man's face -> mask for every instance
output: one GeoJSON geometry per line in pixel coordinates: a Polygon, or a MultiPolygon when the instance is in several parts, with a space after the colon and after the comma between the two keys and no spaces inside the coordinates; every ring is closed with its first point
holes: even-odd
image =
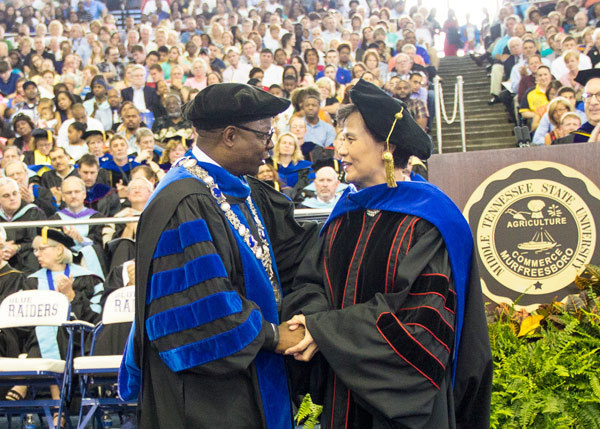
{"type": "Polygon", "coordinates": [[[254,55],[256,51],[256,47],[255,47],[254,43],[247,43],[243,45],[243,52],[246,57],[250,57],[254,55]]]}
{"type": "Polygon", "coordinates": [[[84,200],[86,196],[86,192],[81,186],[80,182],[76,180],[70,180],[66,179],[62,184],[61,189],[62,199],[66,204],[68,209],[75,212],[79,211],[83,206],[84,200]]]}
{"type": "Polygon", "coordinates": [[[97,83],[92,86],[92,91],[95,97],[103,99],[106,95],[106,89],[104,85],[97,83]]]}
{"type": "Polygon", "coordinates": [[[60,173],[64,172],[69,169],[69,157],[65,154],[63,150],[55,150],[50,153],[50,158],[52,167],[60,173]]]}
{"type": "Polygon", "coordinates": [[[13,163],[8,165],[5,169],[5,173],[7,177],[14,179],[19,185],[24,186],[28,186],[28,177],[27,173],[23,167],[23,165],[19,163],[13,163]]]}
{"type": "Polygon", "coordinates": [[[538,71],[537,70],[541,65],[541,60],[537,57],[531,57],[528,61],[528,63],[529,69],[532,74],[534,74],[538,71]]]}
{"type": "Polygon", "coordinates": [[[38,95],[38,91],[37,86],[31,84],[27,86],[25,90],[25,95],[27,99],[31,101],[36,99],[38,95]]]}
{"type": "Polygon", "coordinates": [[[330,167],[323,167],[317,171],[315,181],[314,180],[316,192],[319,199],[325,202],[331,201],[335,196],[336,192],[339,182],[337,175],[334,169],[330,167]]]}
{"type": "Polygon", "coordinates": [[[360,43],[360,35],[356,33],[352,33],[350,36],[350,42],[352,46],[353,49],[357,49],[360,43]]]}
{"type": "Polygon", "coordinates": [[[141,69],[137,69],[132,72],[132,83],[135,87],[140,88],[144,86],[145,82],[145,71],[141,69]]]}
{"type": "Polygon", "coordinates": [[[536,73],[536,83],[542,87],[546,87],[550,82],[552,77],[550,71],[546,68],[538,68],[537,72],[536,73]]]}
{"type": "Polygon", "coordinates": [[[138,111],[132,108],[127,108],[123,114],[123,121],[126,127],[130,131],[134,131],[138,129],[141,123],[141,117],[138,111]]]}
{"type": "Polygon", "coordinates": [[[273,57],[271,53],[265,52],[267,53],[261,53],[260,56],[260,61],[261,65],[263,68],[267,68],[271,65],[273,61],[273,57]]]}
{"type": "Polygon", "coordinates": [[[232,50],[227,54],[227,59],[231,66],[236,67],[238,66],[239,62],[240,55],[236,52],[232,50]]]}
{"type": "Polygon", "coordinates": [[[34,41],[34,47],[37,52],[40,52],[44,50],[45,48],[44,42],[43,39],[39,38],[35,38],[34,41]]]}
{"type": "Polygon", "coordinates": [[[86,187],[88,188],[94,185],[96,182],[99,170],[97,165],[92,165],[80,164],[78,171],[80,177],[84,182],[86,187]]]}
{"type": "Polygon", "coordinates": [[[346,119],[343,130],[345,138],[338,151],[341,157],[343,167],[346,173],[346,180],[360,188],[370,186],[385,176],[382,158],[383,152],[383,146],[375,140],[367,129],[360,113],[353,113],[346,119]]]}
{"type": "Polygon", "coordinates": [[[577,46],[575,41],[573,40],[567,40],[562,43],[562,53],[564,53],[568,51],[569,50],[575,50],[577,46]]]}
{"type": "Polygon", "coordinates": [[[75,121],[83,123],[87,123],[87,115],[85,109],[82,107],[78,107],[74,109],[73,110],[73,117],[75,121]]]}
{"type": "Polygon", "coordinates": [[[525,58],[529,58],[536,53],[536,47],[535,43],[529,42],[525,42],[527,43],[523,43],[523,54],[525,58]]]}
{"type": "Polygon", "coordinates": [[[411,86],[408,82],[404,81],[400,81],[397,85],[395,90],[396,94],[399,98],[404,99],[408,98],[411,92],[411,86]]]}
{"type": "MultiPolygon", "coordinates": [[[[269,152],[274,146],[272,139],[266,142],[266,137],[257,133],[241,129],[237,129],[235,140],[235,151],[237,158],[234,166],[230,172],[235,175],[242,175],[247,174],[256,175],[259,167],[269,155],[269,152]]],[[[248,128],[266,133],[270,132],[272,125],[272,120],[269,118],[255,121],[243,125],[248,128]]]]}
{"type": "Polygon", "coordinates": [[[302,109],[304,112],[306,117],[310,119],[317,117],[320,108],[320,104],[318,100],[315,98],[310,97],[312,98],[306,98],[303,103],[302,105],[302,109]]]}
{"type": "Polygon", "coordinates": [[[158,82],[164,79],[164,75],[163,72],[155,69],[151,69],[149,73],[153,81],[154,82],[158,82]]]}
{"type": "Polygon", "coordinates": [[[169,96],[165,101],[164,104],[166,110],[169,117],[175,118],[181,116],[181,112],[182,108],[181,104],[177,98],[173,96],[169,96]]]}
{"type": "Polygon", "coordinates": [[[21,195],[17,186],[12,184],[8,184],[0,187],[0,207],[3,211],[11,214],[17,211],[21,204],[21,195]]]}
{"type": "Polygon", "coordinates": [[[568,100],[572,107],[575,108],[576,104],[576,100],[575,93],[568,91],[564,91],[560,96],[568,100]]]}
{"type": "Polygon", "coordinates": [[[159,60],[158,56],[157,56],[153,54],[152,55],[148,55],[145,60],[145,63],[148,68],[152,66],[153,65],[158,64],[159,60]]]}
{"type": "Polygon", "coordinates": [[[115,159],[120,160],[127,158],[128,146],[127,142],[123,139],[114,139],[111,143],[109,148],[111,153],[115,159]]]}
{"type": "Polygon", "coordinates": [[[144,52],[137,50],[139,51],[135,51],[132,55],[133,59],[136,64],[143,64],[145,60],[145,56],[144,52]]]}
{"type": "Polygon", "coordinates": [[[326,61],[327,63],[332,65],[337,66],[339,62],[339,56],[337,52],[338,51],[328,51],[326,55],[326,61]]]}
{"type": "Polygon", "coordinates": [[[395,67],[398,73],[403,74],[407,74],[410,69],[411,66],[409,58],[405,56],[401,56],[396,58],[396,65],[395,67]]]}
{"type": "Polygon", "coordinates": [[[523,46],[521,42],[516,42],[509,44],[509,50],[511,55],[518,56],[523,52],[523,46]]]}
{"type": "Polygon", "coordinates": [[[410,77],[409,81],[412,93],[418,93],[422,87],[422,77],[419,75],[414,75],[410,77]]]}
{"type": "Polygon", "coordinates": [[[600,96],[600,78],[594,78],[589,80],[585,87],[585,93],[594,95],[585,99],[585,112],[587,116],[590,123],[594,125],[598,124],[600,121],[600,102],[597,97],[600,96]]]}
{"type": "Polygon", "coordinates": [[[213,60],[218,57],[218,56],[220,52],[219,48],[213,45],[209,46],[209,59],[212,60],[213,60]]]}
{"type": "Polygon", "coordinates": [[[128,187],[128,199],[132,204],[137,203],[143,203],[147,202],[150,197],[152,192],[149,187],[145,180],[139,178],[135,179],[132,179],[128,187]]]}
{"type": "Polygon", "coordinates": [[[341,48],[339,52],[339,62],[343,64],[346,64],[350,62],[350,50],[347,48],[341,48]]]}
{"type": "Polygon", "coordinates": [[[108,102],[112,109],[113,108],[117,108],[119,107],[121,103],[121,99],[120,95],[118,91],[114,89],[110,89],[108,92],[108,102]]]}
{"type": "Polygon", "coordinates": [[[411,31],[405,31],[404,34],[404,39],[406,44],[412,44],[416,46],[416,42],[417,42],[415,33],[411,31]]]}
{"type": "Polygon", "coordinates": [[[291,122],[290,125],[290,132],[296,136],[300,141],[303,141],[306,131],[306,124],[304,120],[302,118],[294,117],[291,122]]]}

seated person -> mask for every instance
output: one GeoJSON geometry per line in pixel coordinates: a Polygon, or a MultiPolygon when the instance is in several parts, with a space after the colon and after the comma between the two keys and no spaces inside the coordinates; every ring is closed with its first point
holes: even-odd
{"type": "MultiPolygon", "coordinates": [[[[102,231],[103,243],[108,250],[111,262],[110,269],[122,263],[135,257],[135,237],[137,226],[137,221],[125,224],[109,224],[105,225],[102,231]]],[[[129,217],[142,215],[141,214],[154,189],[153,185],[146,179],[142,177],[137,177],[130,181],[127,187],[127,199],[131,206],[123,209],[114,215],[116,217],[129,217]]]]}
{"type": "MultiPolygon", "coordinates": [[[[72,249],[80,254],[81,258],[78,263],[82,266],[101,278],[104,278],[108,272],[102,244],[102,225],[84,225],[63,226],[63,230],[65,234],[72,238],[75,243],[72,249]]],[[[56,220],[60,219],[66,220],[100,218],[104,216],[93,209],[84,207],[84,201],[86,194],[86,186],[82,179],[78,177],[69,177],[61,183],[62,200],[65,206],[49,219],[56,220]]]]}
{"type": "Polygon", "coordinates": [[[27,203],[31,203],[43,210],[46,216],[50,216],[55,213],[58,208],[58,204],[50,191],[46,188],[35,183],[31,183],[28,179],[28,169],[24,162],[15,160],[8,162],[4,169],[4,175],[7,177],[13,178],[18,184],[22,200],[27,203]]]}
{"type": "Polygon", "coordinates": [[[153,132],[147,128],[141,128],[137,131],[136,140],[137,151],[134,154],[136,162],[141,163],[145,161],[151,161],[155,163],[159,161],[162,151],[161,147],[155,144],[155,138],[153,132]]]}
{"type": "Polygon", "coordinates": [[[557,131],[557,135],[560,135],[561,137],[568,136],[572,132],[576,131],[581,127],[582,123],[580,116],[573,112],[567,112],[562,115],[560,121],[559,126],[545,137],[545,145],[552,145],[556,139],[556,137],[554,138],[549,137],[549,135],[557,131]]]}
{"type": "Polygon", "coordinates": [[[74,160],[79,160],[84,154],[88,153],[88,146],[83,138],[83,134],[85,133],[87,128],[85,123],[78,122],[74,122],[69,125],[67,135],[68,139],[68,143],[65,148],[70,157],[74,160]]]}
{"type": "MultiPolygon", "coordinates": [[[[65,295],[71,303],[71,311],[76,319],[86,321],[94,324],[99,321],[102,310],[100,305],[103,289],[102,279],[85,269],[73,263],[73,255],[70,249],[75,244],[71,238],[57,229],[44,228],[38,228],[37,235],[33,241],[33,248],[39,262],[40,269],[26,278],[26,289],[43,290],[55,290],[65,295]]],[[[28,358],[65,359],[68,342],[68,333],[63,328],[47,327],[37,327],[31,336],[26,348],[28,358]]],[[[74,335],[74,352],[79,356],[81,348],[79,335],[74,335]]],[[[59,399],[60,395],[58,386],[51,386],[50,392],[52,399],[59,399]]],[[[15,390],[25,397],[26,387],[16,385],[15,390]]]]}
{"type": "MultiPolygon", "coordinates": [[[[301,204],[300,207],[305,208],[319,208],[317,209],[333,208],[337,202],[342,192],[338,192],[340,184],[336,171],[331,166],[324,166],[317,170],[314,185],[315,191],[314,196],[306,198],[301,204]]],[[[342,190],[346,187],[344,186],[342,190]]]]}
{"type": "Polygon", "coordinates": [[[105,156],[104,150],[105,140],[105,132],[98,130],[87,130],[83,133],[82,138],[84,139],[88,149],[87,153],[89,153],[95,156],[98,161],[105,156]]]}
{"type": "Polygon", "coordinates": [[[128,155],[128,144],[124,137],[115,134],[109,141],[109,149],[110,157],[100,164],[101,169],[106,171],[108,175],[108,182],[109,186],[117,188],[117,185],[124,186],[129,183],[131,171],[141,163],[136,162],[134,155],[128,155]]]}
{"type": "Polygon", "coordinates": [[[86,194],[84,202],[86,207],[94,209],[104,216],[111,217],[115,215],[121,208],[120,199],[115,189],[99,180],[99,172],[103,171],[107,174],[107,170],[100,170],[98,159],[91,153],[83,156],[79,161],[78,173],[86,187],[86,194]]]}
{"type": "Polygon", "coordinates": [[[256,177],[260,180],[269,184],[276,190],[285,194],[293,200],[293,188],[284,185],[278,175],[277,171],[271,163],[265,162],[264,164],[260,165],[256,177]]]}
{"type": "MultiPolygon", "coordinates": [[[[22,221],[40,221],[46,219],[44,212],[34,204],[23,201],[21,195],[18,183],[13,179],[8,177],[4,177],[0,179],[0,219],[5,222],[22,221]]],[[[27,274],[29,274],[39,269],[39,265],[37,259],[33,253],[32,246],[32,242],[36,235],[36,228],[16,228],[7,230],[7,240],[4,246],[3,259],[9,262],[14,268],[27,274]]]]}
{"type": "Polygon", "coordinates": [[[564,137],[563,131],[559,129],[561,117],[562,117],[564,113],[573,112],[573,107],[567,99],[562,97],[555,97],[548,105],[547,114],[550,122],[554,128],[545,135],[545,145],[551,145],[554,140],[564,137]]]}
{"type": "Polygon", "coordinates": [[[547,66],[539,66],[536,72],[536,86],[528,91],[526,93],[520,103],[519,113],[526,119],[533,119],[535,115],[536,109],[542,106],[547,105],[549,101],[547,97],[546,92],[552,81],[552,77],[550,70],[547,66]]]}
{"type": "Polygon", "coordinates": [[[164,172],[168,171],[173,163],[183,156],[184,156],[187,150],[187,146],[186,142],[184,138],[176,134],[170,134],[163,139],[162,142],[165,146],[165,148],[159,160],[159,166],[164,172]]]}
{"type": "Polygon", "coordinates": [[[71,158],[63,147],[56,147],[50,152],[50,156],[53,169],[43,174],[41,180],[40,184],[51,191],[57,202],[60,206],[61,200],[60,185],[65,178],[78,175],[77,170],[73,167],[71,158]]]}
{"type": "Polygon", "coordinates": [[[51,169],[51,160],[49,155],[51,150],[55,147],[55,140],[51,129],[36,129],[32,131],[33,140],[33,145],[32,150],[24,153],[23,162],[27,165],[29,169],[36,172],[38,176],[40,176],[51,169]]]}
{"type": "Polygon", "coordinates": [[[277,140],[273,149],[272,164],[275,168],[283,185],[293,188],[300,182],[299,189],[303,188],[309,184],[314,178],[314,173],[311,167],[312,163],[308,161],[304,160],[296,138],[292,133],[283,133],[277,140]]]}

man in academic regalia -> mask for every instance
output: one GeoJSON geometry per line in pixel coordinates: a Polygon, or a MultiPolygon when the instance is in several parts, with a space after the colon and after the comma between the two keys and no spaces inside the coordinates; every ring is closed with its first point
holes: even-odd
{"type": "Polygon", "coordinates": [[[556,140],[553,144],[580,143],[591,141],[595,142],[599,141],[598,136],[598,131],[592,136],[594,130],[600,122],[600,69],[594,68],[595,69],[581,70],[574,80],[584,86],[584,91],[582,95],[584,102],[584,108],[588,121],[582,125],[579,129],[562,138],[556,140]]]}
{"type": "MultiPolygon", "coordinates": [[[[27,203],[22,199],[18,184],[15,180],[8,177],[0,178],[0,221],[6,222],[21,221],[40,221],[46,218],[42,210],[34,204],[27,203]]],[[[36,228],[12,228],[7,230],[7,240],[4,246],[3,253],[3,258],[9,262],[14,268],[29,274],[40,268],[36,257],[34,256],[31,244],[36,235],[36,228]]]]}
{"type": "Polygon", "coordinates": [[[101,180],[99,172],[103,171],[107,174],[107,170],[100,170],[99,164],[97,158],[91,154],[85,154],[79,161],[78,173],[84,182],[86,187],[86,196],[84,202],[85,206],[93,209],[105,216],[110,217],[114,216],[121,208],[120,200],[116,190],[101,180]]]}
{"type": "Polygon", "coordinates": [[[425,160],[431,153],[431,141],[414,120],[403,103],[390,97],[373,84],[360,80],[350,92],[352,104],[340,107],[337,120],[344,126],[345,139],[339,150],[347,179],[352,185],[344,192],[321,232],[320,248],[309,255],[299,269],[293,291],[286,296],[282,316],[292,327],[305,327],[305,339],[285,352],[301,361],[309,361],[318,352],[314,370],[324,381],[321,386],[311,386],[314,401],[324,405],[321,422],[322,428],[451,428],[488,429],[491,393],[492,361],[479,278],[472,253],[472,234],[459,209],[436,187],[425,182],[395,182],[394,164],[404,168],[411,154],[425,160]]]}
{"type": "Polygon", "coordinates": [[[126,349],[119,376],[119,394],[128,401],[138,397],[139,426],[145,428],[231,428],[235,427],[281,429],[292,428],[292,415],[283,360],[279,353],[302,338],[280,323],[278,312],[284,292],[289,287],[301,258],[314,243],[314,226],[303,228],[294,220],[292,204],[286,197],[256,179],[244,175],[255,174],[272,147],[272,118],[289,107],[289,102],[249,85],[226,83],[208,86],[184,107],[184,118],[192,122],[198,134],[196,142],[185,158],[175,165],[160,182],[139,220],[136,247],[136,318],[126,349]]]}

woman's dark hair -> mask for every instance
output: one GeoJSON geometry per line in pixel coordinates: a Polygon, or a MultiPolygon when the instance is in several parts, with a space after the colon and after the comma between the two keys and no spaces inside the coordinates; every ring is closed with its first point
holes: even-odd
{"type": "Polygon", "coordinates": [[[288,32],[281,37],[281,45],[284,49],[288,43],[289,42],[293,35],[293,34],[288,32]]]}
{"type": "Polygon", "coordinates": [[[28,123],[32,132],[35,127],[31,117],[23,113],[19,113],[13,118],[12,123],[13,130],[16,132],[16,124],[21,121],[24,121],[28,123]]]}
{"type": "Polygon", "coordinates": [[[288,73],[288,70],[292,70],[296,80],[297,82],[299,79],[298,73],[295,67],[291,65],[286,65],[283,70],[282,79],[286,77],[288,75],[290,75],[290,73],[288,73]]]}
{"type": "Polygon", "coordinates": [[[308,63],[307,56],[308,58],[308,53],[310,52],[314,53],[317,57],[318,60],[319,56],[318,51],[314,48],[311,47],[311,48],[306,49],[306,50],[303,57],[306,64],[308,63]]]}
{"type": "Polygon", "coordinates": [[[56,99],[56,95],[60,92],[69,92],[68,87],[63,83],[57,83],[53,88],[53,92],[56,99]]]}
{"type": "Polygon", "coordinates": [[[294,55],[290,61],[290,65],[292,63],[293,59],[297,59],[300,63],[301,65],[299,75],[299,80],[302,81],[307,73],[307,69],[306,64],[303,58],[299,55],[294,55]]]}
{"type": "Polygon", "coordinates": [[[71,127],[80,132],[83,134],[87,129],[87,124],[80,122],[76,121],[69,125],[69,128],[72,128],[71,127]]]}
{"type": "Polygon", "coordinates": [[[243,37],[241,31],[241,29],[237,25],[231,27],[231,32],[233,36],[233,44],[238,43],[241,45],[244,42],[243,37]]]}
{"type": "Polygon", "coordinates": [[[557,91],[562,87],[562,83],[561,82],[557,80],[552,80],[554,81],[551,81],[545,93],[547,98],[549,102],[550,100],[550,94],[553,89],[557,91]]]}
{"type": "Polygon", "coordinates": [[[259,72],[264,73],[263,70],[258,67],[255,67],[251,69],[249,73],[249,79],[252,79],[255,74],[259,72]]]}
{"type": "Polygon", "coordinates": [[[74,104],[78,103],[77,102],[73,94],[68,91],[57,91],[55,97],[55,106],[57,111],[59,112],[63,111],[59,108],[58,101],[58,95],[63,94],[67,96],[71,102],[71,108],[74,104]]]}
{"type": "MultiPolygon", "coordinates": [[[[357,106],[353,104],[344,104],[339,107],[337,114],[337,118],[338,126],[342,126],[349,116],[354,113],[360,113],[360,112],[357,106]]],[[[407,152],[402,149],[399,145],[395,145],[395,149],[393,152],[393,157],[395,168],[405,168],[411,155],[407,152]]],[[[383,144],[383,140],[377,137],[366,127],[365,127],[371,136],[377,141],[383,144]]]]}

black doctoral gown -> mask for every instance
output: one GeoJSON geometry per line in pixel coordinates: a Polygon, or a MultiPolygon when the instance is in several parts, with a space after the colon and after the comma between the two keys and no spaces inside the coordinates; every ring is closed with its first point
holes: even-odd
{"type": "MultiPolygon", "coordinates": [[[[142,381],[138,410],[139,426],[145,428],[267,428],[266,408],[280,407],[280,400],[289,407],[288,389],[272,401],[261,396],[258,363],[263,353],[270,354],[268,346],[272,341],[272,326],[262,316],[256,303],[247,298],[248,289],[258,287],[246,277],[246,266],[232,230],[205,184],[189,176],[173,181],[156,194],[143,213],[138,226],[136,264],[136,341],[127,343],[136,351],[125,355],[133,354],[141,369],[142,381]],[[235,301],[239,300],[239,311],[214,320],[223,307],[215,302],[206,316],[187,321],[175,327],[166,323],[189,302],[194,306],[232,293],[235,301]],[[206,360],[197,353],[184,362],[188,369],[174,371],[171,366],[184,349],[206,342],[213,344],[206,360]],[[149,324],[158,330],[157,321],[162,319],[162,327],[170,334],[150,340],[149,324]],[[169,272],[175,273],[185,267],[185,286],[167,278],[169,272]],[[241,345],[232,350],[229,335],[239,328],[241,345]],[[241,333],[257,315],[260,323],[250,336],[241,333]],[[163,287],[154,288],[153,283],[167,281],[163,287]],[[166,296],[155,297],[150,290],[159,291],[166,296]],[[147,290],[141,290],[140,285],[149,285],[147,290]],[[183,253],[177,250],[178,245],[184,247],[183,253]],[[180,235],[187,229],[189,237],[180,235]],[[177,293],[170,293],[165,289],[175,289],[177,293]],[[191,324],[196,327],[184,329],[191,324]]],[[[252,197],[263,218],[272,246],[284,294],[291,283],[300,261],[316,240],[316,224],[301,226],[293,219],[293,205],[286,197],[256,179],[248,178],[252,197]]],[[[245,199],[228,195],[228,203],[239,206],[251,229],[255,229],[252,215],[243,203],[245,199]]],[[[291,427],[291,411],[282,425],[276,427],[291,427]]],[[[285,381],[285,371],[282,364],[279,374],[285,381]]],[[[270,284],[268,293],[273,293],[270,284]]],[[[121,380],[120,391],[123,396],[121,380]]]]}
{"type": "MultiPolygon", "coordinates": [[[[33,252],[32,246],[32,242],[37,234],[35,226],[31,228],[15,228],[7,229],[7,241],[12,241],[21,246],[20,250],[8,261],[15,269],[22,271],[27,275],[39,269],[39,264],[33,252]]],[[[22,202],[21,206],[10,221],[39,221],[39,227],[43,226],[42,220],[47,218],[41,209],[33,204],[29,204],[22,202]]],[[[0,219],[3,221],[8,221],[1,212],[0,213],[0,219]]]]}
{"type": "MultiPolygon", "coordinates": [[[[303,387],[311,392],[316,402],[325,405],[320,424],[324,428],[461,428],[488,429],[492,365],[482,298],[476,271],[471,273],[472,279],[465,305],[462,335],[462,351],[468,353],[459,355],[454,390],[452,378],[457,306],[457,294],[448,251],[441,233],[433,224],[419,217],[397,212],[373,210],[356,210],[344,213],[327,223],[318,248],[307,257],[299,269],[293,292],[284,299],[282,321],[302,312],[306,317],[307,328],[320,349],[303,381],[311,380],[312,385],[303,387]]],[[[337,204],[346,206],[345,193],[337,204]]]]}
{"type": "MultiPolygon", "coordinates": [[[[51,170],[44,173],[41,177],[40,184],[44,187],[50,190],[54,187],[60,187],[62,183],[63,179],[59,176],[55,170],[51,170]]],[[[74,168],[67,174],[66,178],[73,176],[75,177],[79,177],[78,170],[74,168]]]]}
{"type": "MultiPolygon", "coordinates": [[[[91,187],[86,189],[86,198],[84,202],[86,207],[94,209],[106,217],[111,217],[121,210],[121,206],[120,199],[115,189],[111,187],[107,184],[99,181],[91,187]]],[[[101,170],[106,172],[108,170],[101,170]]]]}
{"type": "MultiPolygon", "coordinates": [[[[26,342],[32,330],[28,328],[10,328],[0,330],[0,357],[16,357],[24,351],[26,342]]],[[[22,272],[15,269],[7,264],[0,269],[0,303],[8,296],[25,288],[25,277],[22,272]]]]}

